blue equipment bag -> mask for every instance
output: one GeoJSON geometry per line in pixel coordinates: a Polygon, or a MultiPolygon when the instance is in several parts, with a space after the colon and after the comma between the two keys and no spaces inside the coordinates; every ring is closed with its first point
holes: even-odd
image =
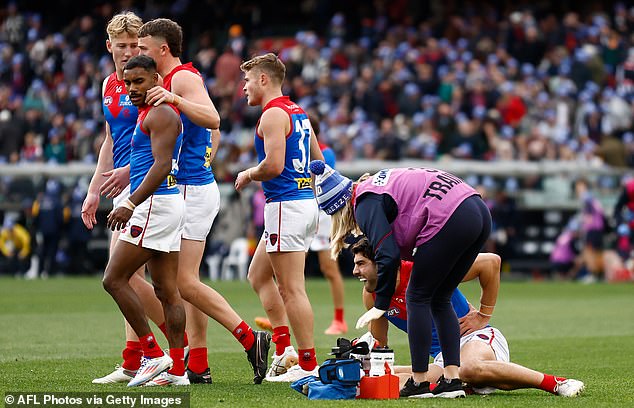
{"type": "Polygon", "coordinates": [[[320,367],[318,371],[320,380],[325,384],[330,384],[334,382],[338,382],[345,385],[354,385],[358,384],[361,378],[361,364],[359,360],[355,359],[328,359],[320,367]]]}
{"type": "Polygon", "coordinates": [[[355,399],[357,391],[356,385],[345,385],[337,382],[329,384],[325,384],[319,381],[308,382],[308,398],[312,400],[332,400],[351,399],[355,399]]]}
{"type": "Polygon", "coordinates": [[[357,392],[357,386],[361,378],[361,362],[355,359],[328,359],[319,367],[319,378],[312,376],[308,376],[296,381],[291,384],[291,388],[308,396],[309,399],[323,399],[327,400],[346,399],[355,399],[357,392]]]}

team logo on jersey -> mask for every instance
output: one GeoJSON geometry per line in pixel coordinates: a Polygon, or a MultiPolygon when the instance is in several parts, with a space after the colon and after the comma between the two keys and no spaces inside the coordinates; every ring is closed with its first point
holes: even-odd
{"type": "Polygon", "coordinates": [[[276,245],[276,244],[278,240],[278,234],[270,234],[269,238],[270,238],[271,245],[276,245]]]}
{"type": "Polygon", "coordinates": [[[392,317],[392,316],[396,316],[400,314],[400,310],[396,307],[391,307],[393,308],[388,309],[387,313],[386,311],[387,316],[392,317]]]}
{"type": "Polygon", "coordinates": [[[482,339],[486,341],[489,341],[489,336],[488,336],[484,334],[478,334],[477,336],[482,339]]]}
{"type": "Polygon", "coordinates": [[[135,238],[139,236],[143,231],[143,228],[139,226],[135,225],[132,225],[130,229],[130,233],[133,238],[135,238]]]}
{"type": "Polygon", "coordinates": [[[113,100],[114,99],[110,96],[106,96],[103,101],[104,106],[108,107],[108,106],[112,104],[113,100]]]}
{"type": "Polygon", "coordinates": [[[208,146],[207,145],[204,157],[204,167],[209,168],[211,165],[211,156],[212,148],[208,146]]]}
{"type": "Polygon", "coordinates": [[[300,189],[306,189],[311,188],[311,178],[296,178],[294,179],[297,183],[297,188],[300,189]]]}
{"type": "Polygon", "coordinates": [[[125,94],[125,95],[123,94],[119,96],[119,106],[132,106],[132,104],[130,100],[129,95],[125,94]]]}
{"type": "Polygon", "coordinates": [[[384,186],[388,183],[391,172],[391,170],[389,169],[383,169],[374,175],[372,181],[372,185],[379,186],[384,186]]]}

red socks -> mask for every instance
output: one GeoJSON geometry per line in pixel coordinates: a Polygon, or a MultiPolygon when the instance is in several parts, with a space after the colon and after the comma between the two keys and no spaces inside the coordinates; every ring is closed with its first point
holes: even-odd
{"type": "MultiPolygon", "coordinates": [[[[168,339],[167,331],[165,322],[162,323],[162,324],[158,326],[161,331],[165,336],[168,339]]],[[[188,345],[188,337],[186,331],[184,334],[184,347],[187,347],[188,345]]]]}
{"type": "Polygon", "coordinates": [[[273,329],[273,333],[272,340],[276,345],[276,349],[275,354],[280,357],[284,352],[286,347],[291,346],[289,327],[287,326],[280,326],[273,329]]]}
{"type": "Polygon", "coordinates": [[[192,348],[189,353],[188,368],[192,371],[197,374],[201,374],[209,367],[208,360],[207,347],[202,347],[200,348],[192,348]]]}
{"type": "Polygon", "coordinates": [[[138,339],[141,345],[144,357],[151,358],[161,357],[164,353],[156,341],[154,334],[151,332],[145,336],[138,339]]]}
{"type": "Polygon", "coordinates": [[[552,375],[546,374],[544,374],[544,378],[541,383],[539,387],[541,389],[548,392],[555,394],[555,386],[556,388],[558,382],[562,382],[566,380],[566,378],[562,377],[556,377],[552,375]]]}
{"type": "Polygon", "coordinates": [[[344,309],[342,308],[340,309],[335,309],[334,319],[338,321],[344,321],[344,309]]]}
{"type": "Polygon", "coordinates": [[[122,353],[123,360],[122,367],[126,370],[135,371],[139,369],[143,352],[142,347],[140,342],[126,341],[126,347],[122,353]]]}
{"type": "Polygon", "coordinates": [[[306,371],[312,371],[317,365],[316,357],[314,348],[309,349],[298,349],[299,360],[299,364],[302,369],[306,371]]]}
{"type": "Polygon", "coordinates": [[[182,376],[185,374],[184,357],[184,349],[182,348],[169,349],[169,354],[173,361],[173,366],[167,373],[178,376],[182,376]]]}
{"type": "Polygon", "coordinates": [[[232,332],[235,338],[241,343],[245,350],[250,350],[255,340],[255,338],[252,329],[246,322],[242,321],[232,332]]]}

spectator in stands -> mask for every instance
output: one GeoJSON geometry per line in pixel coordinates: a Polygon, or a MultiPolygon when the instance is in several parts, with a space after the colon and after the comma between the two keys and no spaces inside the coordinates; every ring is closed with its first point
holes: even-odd
{"type": "MultiPolygon", "coordinates": [[[[527,157],[524,150],[529,146],[545,146],[542,140],[531,145],[518,143],[525,133],[517,128],[530,129],[547,118],[558,97],[565,95],[569,111],[556,108],[558,127],[569,128],[582,104],[582,96],[601,105],[596,111],[604,117],[586,134],[595,144],[579,143],[574,132],[561,133],[545,156],[533,155],[533,159],[555,158],[567,160],[604,153],[606,146],[595,154],[598,124],[611,125],[609,134],[632,127],[628,114],[634,99],[628,67],[632,60],[626,57],[633,44],[626,27],[631,27],[632,10],[623,7],[581,13],[571,10],[558,21],[554,13],[536,13],[530,9],[514,10],[496,17],[456,12],[443,28],[435,22],[437,16],[423,13],[419,7],[401,20],[399,2],[385,5],[385,11],[371,10],[359,26],[351,25],[342,13],[320,14],[321,28],[281,41],[254,41],[262,35],[253,24],[233,24],[226,34],[224,27],[198,31],[199,7],[193,4],[185,6],[179,13],[193,33],[191,56],[199,65],[223,115],[223,126],[229,140],[236,140],[245,160],[254,159],[239,133],[256,117],[240,100],[233,76],[241,56],[273,50],[289,63],[288,87],[301,82],[305,95],[299,101],[307,109],[318,108],[321,113],[334,112],[324,118],[324,126],[340,128],[341,134],[354,135],[361,128],[380,128],[382,119],[400,114],[404,115],[406,132],[399,135],[406,147],[414,138],[414,116],[423,113],[428,117],[445,116],[448,104],[451,117],[463,112],[469,120],[462,120],[463,129],[452,128],[451,121],[438,121],[433,128],[443,136],[437,149],[439,154],[451,157],[482,159],[472,137],[456,144],[453,138],[480,134],[486,123],[477,120],[476,108],[487,110],[497,106],[504,124],[511,126],[511,159],[527,157]],[[340,120],[355,111],[361,120],[340,120]],[[546,103],[532,109],[538,93],[546,103]],[[213,43],[216,34],[221,38],[228,34],[228,41],[213,43]],[[425,104],[432,96],[436,101],[425,104]]],[[[76,15],[69,25],[54,12],[43,15],[11,2],[3,11],[4,21],[0,22],[0,88],[4,85],[9,90],[10,110],[22,118],[30,110],[37,109],[42,126],[35,134],[46,136],[56,113],[78,115],[78,129],[93,111],[99,124],[99,73],[111,71],[110,62],[87,45],[96,42],[109,15],[76,15]]],[[[73,127],[65,141],[69,160],[84,160],[87,149],[74,149],[76,137],[96,138],[102,130],[100,125],[82,135],[73,127]]],[[[375,150],[368,148],[353,155],[341,155],[340,160],[375,156],[375,150]]],[[[155,5],[144,11],[152,16],[168,13],[168,5],[155,5]]],[[[344,149],[345,140],[336,140],[332,148],[338,152],[344,149]]],[[[233,149],[237,144],[227,143],[222,149],[233,149]]],[[[301,15],[311,8],[292,11],[301,15]]],[[[375,135],[366,146],[374,145],[375,135]]],[[[5,103],[0,96],[0,111],[5,103]]]]}
{"type": "Polygon", "coordinates": [[[8,109],[0,110],[0,162],[6,162],[15,163],[18,161],[20,148],[22,143],[24,128],[21,121],[14,111],[13,113],[8,109]]]}
{"type": "Polygon", "coordinates": [[[44,153],[45,160],[50,163],[63,164],[67,163],[67,154],[65,141],[63,140],[63,136],[58,129],[54,128],[49,132],[48,143],[45,148],[44,153]]]}
{"type": "Polygon", "coordinates": [[[37,162],[41,162],[43,158],[43,150],[39,139],[34,132],[31,131],[24,134],[24,144],[20,152],[20,161],[25,162],[29,162],[33,163],[37,162]]]}

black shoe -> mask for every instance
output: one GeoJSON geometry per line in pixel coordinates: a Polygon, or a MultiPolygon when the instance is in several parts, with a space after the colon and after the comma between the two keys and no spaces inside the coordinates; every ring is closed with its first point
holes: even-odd
{"type": "Polygon", "coordinates": [[[253,331],[254,336],[255,338],[252,347],[246,351],[248,360],[253,368],[254,376],[253,380],[254,384],[260,384],[263,380],[265,378],[268,366],[268,352],[270,347],[271,335],[269,332],[261,331],[253,331]]]}
{"type": "Polygon", "coordinates": [[[188,368],[186,371],[186,373],[188,377],[191,384],[212,384],[212,378],[210,372],[210,368],[208,368],[200,374],[194,372],[188,368]]]}
{"type": "Polygon", "coordinates": [[[458,378],[450,380],[445,379],[442,375],[439,380],[437,385],[432,392],[434,397],[447,398],[464,398],[466,395],[462,385],[462,381],[458,378]]]}
{"type": "Polygon", "coordinates": [[[407,381],[402,389],[400,390],[399,395],[400,397],[421,398],[431,398],[434,396],[430,389],[430,383],[426,381],[419,383],[415,383],[411,376],[407,381]]]}

